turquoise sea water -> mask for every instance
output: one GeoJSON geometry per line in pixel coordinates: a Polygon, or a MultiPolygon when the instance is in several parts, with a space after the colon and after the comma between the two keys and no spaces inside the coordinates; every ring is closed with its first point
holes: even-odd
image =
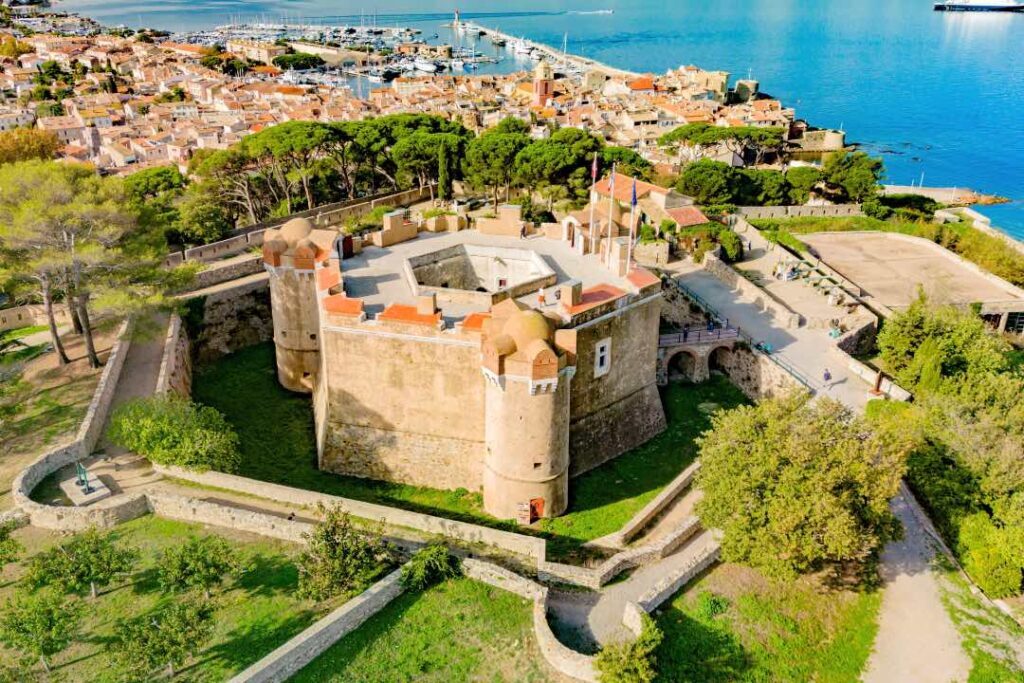
{"type": "MultiPolygon", "coordinates": [[[[760,79],[762,89],[778,97],[815,125],[845,128],[850,139],[885,157],[890,183],[921,182],[934,186],[962,186],[1015,199],[1012,204],[982,209],[1004,230],[1024,240],[1024,68],[1020,63],[1024,15],[938,13],[932,10],[932,0],[586,0],[495,2],[460,0],[464,18],[558,46],[567,33],[569,51],[632,70],[658,72],[690,63],[760,79]]],[[[143,25],[178,30],[212,27],[236,19],[281,19],[358,25],[361,16],[376,13],[378,24],[415,26],[432,36],[450,17],[455,5],[435,0],[383,0],[374,4],[310,0],[169,0],[157,3],[137,0],[66,0],[56,6],[97,18],[107,24],[143,25]]]]}

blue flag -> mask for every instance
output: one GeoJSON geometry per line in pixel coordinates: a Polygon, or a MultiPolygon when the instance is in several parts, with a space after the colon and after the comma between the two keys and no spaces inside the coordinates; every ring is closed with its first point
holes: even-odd
{"type": "Polygon", "coordinates": [[[634,178],[632,188],[632,193],[631,206],[635,208],[638,204],[637,195],[637,190],[636,181],[634,178]]]}

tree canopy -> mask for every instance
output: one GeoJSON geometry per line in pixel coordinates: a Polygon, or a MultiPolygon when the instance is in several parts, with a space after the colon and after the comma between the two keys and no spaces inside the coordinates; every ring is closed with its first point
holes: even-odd
{"type": "Polygon", "coordinates": [[[6,164],[31,160],[52,160],[62,145],[54,132],[35,128],[13,128],[15,129],[0,132],[0,164],[6,164]]]}
{"type": "Polygon", "coordinates": [[[898,530],[898,524],[888,508],[904,473],[909,441],[899,436],[897,431],[873,425],[830,398],[811,402],[799,395],[717,413],[712,420],[713,429],[699,439],[701,468],[697,478],[705,498],[697,505],[703,524],[723,531],[722,551],[727,560],[753,565],[773,576],[786,577],[831,567],[864,565],[898,530]]]}

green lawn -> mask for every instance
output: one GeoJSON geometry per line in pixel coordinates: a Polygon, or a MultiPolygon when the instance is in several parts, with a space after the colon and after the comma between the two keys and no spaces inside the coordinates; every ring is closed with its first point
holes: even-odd
{"type": "Polygon", "coordinates": [[[581,543],[615,532],[697,457],[696,438],[710,427],[710,418],[715,406],[730,408],[747,402],[742,392],[724,377],[715,374],[708,382],[701,384],[672,384],[663,391],[662,398],[668,422],[667,430],[645,444],[624,455],[572,480],[568,513],[560,517],[539,522],[540,527],[551,535],[548,554],[554,557],[570,555],[581,543]]]}
{"type": "MultiPolygon", "coordinates": [[[[175,679],[182,681],[222,681],[254,662],[302,630],[342,601],[318,605],[294,598],[298,575],[292,560],[298,546],[245,534],[224,532],[248,567],[245,575],[214,596],[217,604],[213,637],[194,662],[175,679]]],[[[115,532],[120,539],[140,550],[142,557],[137,570],[127,582],[104,589],[96,601],[84,599],[84,618],[81,632],[70,648],[52,659],[59,680],[104,682],[118,680],[106,650],[117,619],[137,616],[156,608],[170,598],[159,589],[152,567],[161,549],[179,544],[193,534],[213,533],[193,525],[147,516],[117,527],[115,532]]],[[[26,558],[58,542],[59,534],[28,527],[14,534],[27,547],[26,558]]],[[[5,568],[0,596],[4,603],[18,587],[18,578],[24,570],[19,563],[5,568]]]]}
{"type": "Polygon", "coordinates": [[[709,415],[698,406],[711,403],[730,408],[745,401],[741,392],[725,379],[718,376],[703,385],[672,385],[662,394],[669,422],[668,430],[650,442],[571,481],[569,513],[559,519],[542,521],[532,529],[520,530],[512,522],[494,519],[483,511],[480,493],[463,490],[447,491],[337,475],[317,470],[312,411],[309,398],[281,389],[276,377],[272,344],[264,344],[241,350],[197,370],[193,387],[194,399],[221,410],[239,433],[242,455],[241,476],[487,525],[540,534],[550,539],[549,556],[566,558],[582,543],[615,531],[692,461],[696,452],[694,438],[709,426],[709,415]]]}
{"type": "Polygon", "coordinates": [[[43,325],[37,325],[35,326],[26,326],[15,328],[0,332],[0,343],[15,339],[19,339],[25,336],[47,330],[49,326],[43,325]]]}
{"type": "Polygon", "coordinates": [[[464,578],[445,582],[422,593],[404,593],[359,628],[340,641],[291,679],[293,683],[332,681],[348,683],[371,683],[483,681],[538,682],[550,680],[532,632],[532,607],[529,601],[502,590],[464,578]]]}
{"type": "Polygon", "coordinates": [[[868,659],[877,630],[877,617],[881,600],[881,593],[827,590],[808,577],[789,582],[771,582],[752,569],[724,563],[691,584],[658,614],[657,621],[666,636],[657,653],[659,681],[717,683],[730,681],[857,682],[868,659]]]}

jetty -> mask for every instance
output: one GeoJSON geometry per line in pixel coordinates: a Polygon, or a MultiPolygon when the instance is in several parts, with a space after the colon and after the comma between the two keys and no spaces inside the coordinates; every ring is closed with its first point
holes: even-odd
{"type": "Polygon", "coordinates": [[[1009,199],[992,195],[985,195],[967,188],[944,188],[909,185],[883,185],[882,193],[886,195],[901,194],[915,194],[924,196],[944,204],[955,206],[965,206],[974,204],[989,205],[1007,203],[1009,199]]]}
{"type": "Polygon", "coordinates": [[[598,61],[563,51],[543,43],[528,40],[522,37],[504,33],[496,29],[472,22],[460,21],[445,25],[454,29],[475,32],[491,37],[505,40],[509,48],[516,43],[523,43],[534,51],[539,53],[555,66],[563,63],[568,68],[573,68],[581,72],[598,71],[614,76],[633,78],[640,76],[641,74],[607,65],[598,61]]]}

